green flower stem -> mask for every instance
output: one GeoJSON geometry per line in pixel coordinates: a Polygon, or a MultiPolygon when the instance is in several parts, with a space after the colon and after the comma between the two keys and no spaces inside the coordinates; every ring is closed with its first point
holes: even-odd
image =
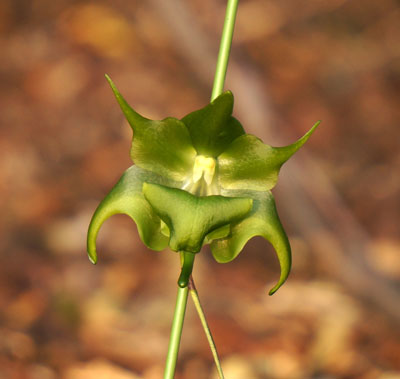
{"type": "Polygon", "coordinates": [[[181,265],[182,267],[180,276],[178,280],[178,285],[183,288],[187,286],[188,286],[189,279],[191,275],[193,268],[195,254],[191,253],[184,252],[182,255],[183,255],[183,261],[181,265]]]}
{"type": "Polygon", "coordinates": [[[169,345],[164,375],[164,379],[173,379],[174,377],[180,342],[184,320],[188,296],[188,288],[187,286],[183,288],[178,286],[178,291],[174,315],[171,332],[169,345]]]}
{"type": "Polygon", "coordinates": [[[192,277],[190,277],[189,284],[189,291],[198,314],[204,330],[214,359],[218,374],[220,379],[224,379],[224,375],[222,369],[219,359],[218,353],[209,327],[202,307],[200,301],[199,296],[192,277]]]}
{"type": "MultiPolygon", "coordinates": [[[[224,85],[231,46],[238,4],[238,0],[228,0],[227,8],[221,40],[211,99],[211,102],[222,93],[224,85]]],[[[184,319],[189,289],[187,285],[184,287],[178,287],[178,292],[169,345],[164,375],[164,379],[173,379],[174,377],[184,319]]],[[[197,290],[191,290],[193,300],[201,321],[211,348],[220,378],[224,378],[213,339],[209,329],[202,309],[198,297],[197,290]]],[[[188,275],[184,266],[178,285],[183,285],[184,280],[183,276],[188,275]]],[[[183,263],[184,253],[181,253],[181,262],[183,263]]]]}
{"type": "Polygon", "coordinates": [[[228,0],[223,30],[221,38],[220,48],[217,63],[212,93],[211,97],[211,101],[213,100],[221,94],[223,90],[226,75],[232,40],[237,11],[238,3],[239,0],[228,0]]]}
{"type": "MultiPolygon", "coordinates": [[[[220,95],[223,91],[226,75],[230,52],[231,48],[236,17],[239,0],[228,0],[223,30],[221,38],[220,46],[212,91],[211,100],[212,101],[220,95]]],[[[216,347],[202,308],[197,291],[194,284],[192,276],[189,283],[191,296],[195,306],[211,349],[220,379],[224,379],[222,368],[219,359],[216,347]]]]}

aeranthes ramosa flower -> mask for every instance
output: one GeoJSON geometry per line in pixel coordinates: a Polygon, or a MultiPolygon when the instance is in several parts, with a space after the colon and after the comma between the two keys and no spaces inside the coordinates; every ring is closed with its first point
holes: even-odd
{"type": "Polygon", "coordinates": [[[94,214],[89,227],[87,243],[88,255],[93,264],[97,262],[96,239],[100,228],[104,221],[114,214],[125,214],[131,217],[137,226],[140,238],[148,248],[159,251],[168,247],[174,251],[183,253],[184,259],[178,284],[185,288],[191,273],[194,257],[205,244],[210,244],[212,254],[217,262],[225,263],[235,259],[249,239],[255,236],[262,236],[272,244],[277,254],[281,269],[279,281],[270,291],[272,295],[287,279],[291,265],[291,253],[289,241],[279,219],[271,189],[275,186],[281,166],[306,142],[317,126],[319,121],[297,142],[285,147],[274,147],[264,144],[259,138],[245,133],[239,121],[232,116],[233,106],[233,94],[227,90],[205,107],[188,114],[180,120],[172,117],[161,120],[150,120],[140,115],[130,107],[108,76],[108,81],[125,116],[133,130],[131,154],[134,165],[127,169],[118,182],[100,204],[94,214]]]}

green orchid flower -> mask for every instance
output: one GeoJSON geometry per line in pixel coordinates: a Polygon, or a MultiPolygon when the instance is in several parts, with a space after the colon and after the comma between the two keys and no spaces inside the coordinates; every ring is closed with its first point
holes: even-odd
{"type": "Polygon", "coordinates": [[[264,144],[259,138],[245,133],[239,121],[232,116],[233,106],[233,94],[227,90],[204,108],[190,113],[182,119],[170,118],[154,121],[141,116],[130,107],[108,76],[106,76],[119,104],[133,131],[131,157],[134,163],[123,175],[111,191],[100,204],[94,214],[89,227],[87,242],[88,255],[92,263],[97,263],[96,240],[100,228],[106,219],[115,214],[126,214],[136,223],[141,240],[151,249],[159,251],[168,247],[174,251],[183,253],[183,264],[178,283],[182,288],[187,285],[191,273],[195,255],[206,244],[210,244],[212,254],[217,262],[224,263],[233,260],[241,251],[248,240],[255,236],[262,236],[271,243],[276,251],[281,269],[279,281],[270,291],[272,295],[287,279],[291,265],[291,251],[288,239],[279,219],[271,189],[275,186],[281,166],[306,142],[320,122],[296,142],[286,147],[274,147],[264,144]]]}

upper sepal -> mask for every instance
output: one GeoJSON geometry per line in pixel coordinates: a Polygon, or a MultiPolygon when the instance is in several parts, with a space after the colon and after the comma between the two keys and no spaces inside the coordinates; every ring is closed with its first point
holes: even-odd
{"type": "Polygon", "coordinates": [[[167,225],[170,231],[170,236],[169,247],[175,251],[183,251],[191,253],[196,253],[200,251],[206,236],[208,236],[207,242],[211,241],[213,231],[216,238],[227,234],[228,230],[223,226],[230,224],[243,218],[252,208],[252,199],[241,197],[207,196],[195,196],[183,190],[177,189],[155,184],[144,183],[143,188],[143,192],[145,197],[151,205],[155,212],[167,225]]]}
{"type": "Polygon", "coordinates": [[[239,121],[232,117],[233,103],[233,95],[230,91],[226,91],[219,96],[210,103],[201,109],[190,113],[182,119],[189,131],[194,147],[198,154],[215,158],[225,150],[230,144],[234,140],[245,133],[242,126],[239,121]]]}
{"type": "Polygon", "coordinates": [[[126,214],[136,223],[140,237],[144,244],[150,248],[157,251],[162,250],[168,246],[168,238],[161,231],[161,223],[160,219],[146,200],[142,193],[142,187],[144,181],[169,185],[175,184],[148,171],[143,170],[133,165],[124,173],[118,182],[98,206],[90,222],[87,239],[87,249],[90,261],[95,264],[97,262],[96,241],[99,230],[103,223],[110,217],[115,214],[126,214]]]}
{"type": "Polygon", "coordinates": [[[176,181],[181,181],[185,180],[189,172],[192,170],[196,153],[193,147],[190,135],[184,123],[178,119],[170,117],[163,120],[151,120],[143,117],[131,108],[108,76],[106,77],[123,112],[133,130],[133,135],[131,151],[131,158],[136,165],[142,168],[176,181]]]}
{"type": "Polygon", "coordinates": [[[270,190],[275,186],[281,166],[305,143],[314,131],[320,122],[317,122],[305,135],[293,144],[283,147],[273,147],[263,143],[259,138],[249,134],[243,135],[234,140],[228,148],[218,157],[219,177],[219,183],[225,189],[244,189],[260,191],[270,190]]]}
{"type": "Polygon", "coordinates": [[[277,213],[274,199],[270,191],[224,191],[223,194],[229,196],[241,196],[253,199],[253,206],[251,212],[244,218],[236,222],[231,224],[231,233],[225,238],[214,240],[211,244],[211,250],[213,255],[217,262],[224,263],[229,262],[235,258],[241,251],[249,239],[256,236],[262,236],[272,244],[277,254],[281,269],[281,273],[279,281],[270,291],[270,295],[276,292],[285,281],[289,274],[291,266],[291,251],[289,242],[285,232],[282,226],[277,213]]]}

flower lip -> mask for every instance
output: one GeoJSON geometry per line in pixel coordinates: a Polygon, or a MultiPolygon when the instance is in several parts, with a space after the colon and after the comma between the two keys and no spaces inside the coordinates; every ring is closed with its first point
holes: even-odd
{"type": "Polygon", "coordinates": [[[162,185],[144,182],[142,189],[143,195],[153,210],[168,227],[170,231],[169,247],[175,251],[184,251],[197,254],[200,250],[207,235],[209,235],[208,241],[210,241],[211,233],[225,226],[241,220],[251,211],[253,204],[253,200],[246,197],[225,197],[220,195],[206,196],[198,196],[191,194],[187,191],[162,185]]]}

